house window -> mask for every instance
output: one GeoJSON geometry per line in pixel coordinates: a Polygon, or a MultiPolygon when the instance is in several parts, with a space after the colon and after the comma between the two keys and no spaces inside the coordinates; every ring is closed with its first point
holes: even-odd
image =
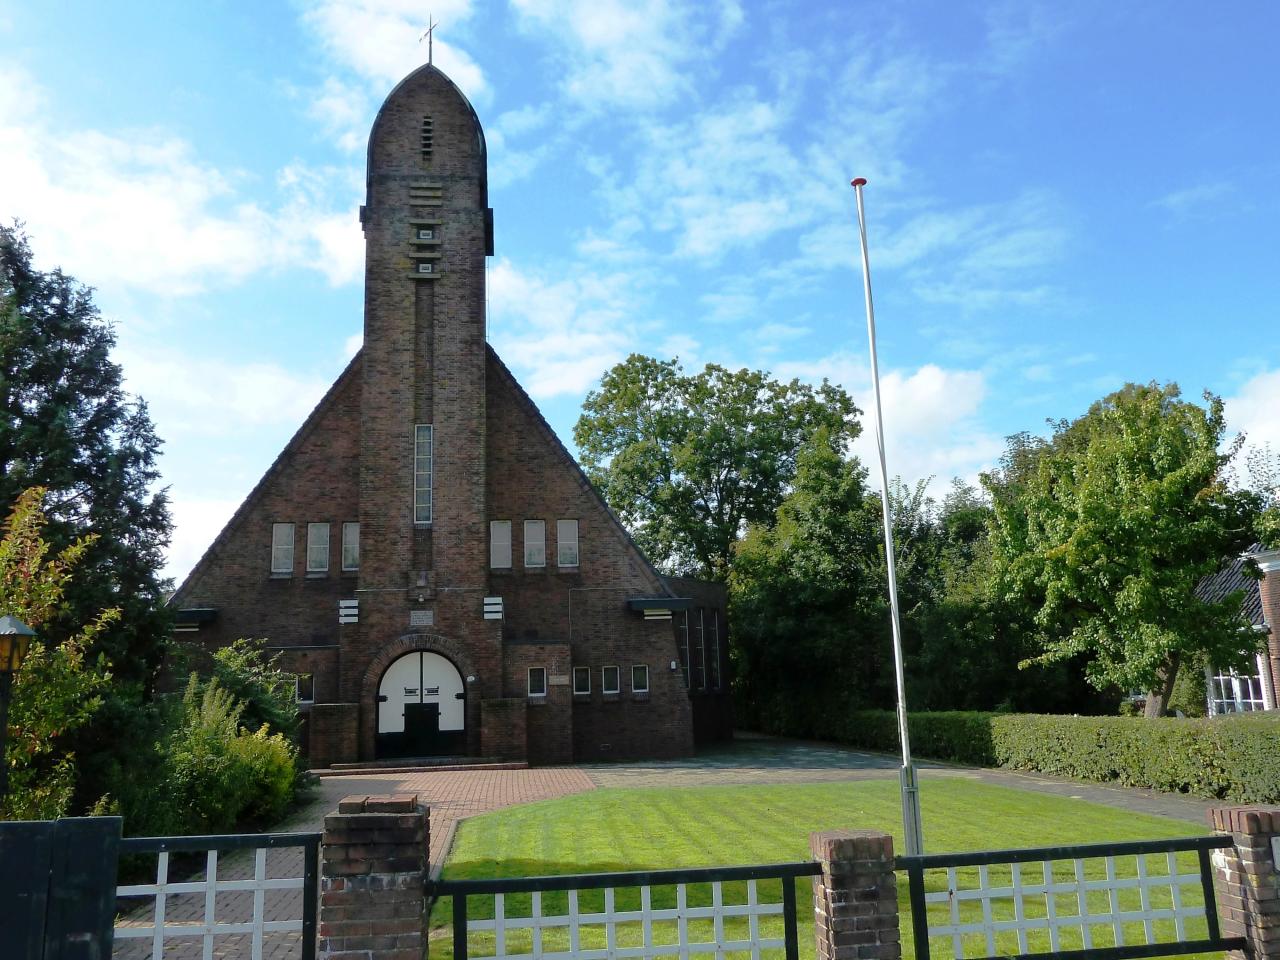
{"type": "Polygon", "coordinates": [[[575,667],[573,673],[573,694],[580,695],[590,694],[591,690],[590,676],[591,672],[589,667],[575,667]]]}
{"type": "Polygon", "coordinates": [[[419,424],[415,426],[414,451],[414,523],[419,524],[431,524],[433,517],[432,487],[433,467],[433,427],[429,424],[419,424]]]}
{"type": "Polygon", "coordinates": [[[544,568],[546,564],[545,533],[545,520],[524,520],[524,566],[534,568],[544,568]]]}
{"type": "Polygon", "coordinates": [[[528,693],[529,697],[545,697],[547,693],[547,676],[545,667],[531,667],[528,671],[528,693]]]}
{"type": "Polygon", "coordinates": [[[307,531],[307,574],[324,574],[328,572],[329,566],[329,541],[330,525],[326,523],[309,523],[307,531]]]}
{"type": "Polygon", "coordinates": [[[491,568],[500,569],[509,569],[512,565],[512,548],[511,541],[512,525],[510,520],[499,520],[490,522],[490,562],[491,568]]]}
{"type": "Polygon", "coordinates": [[[417,263],[417,272],[421,274],[430,274],[434,273],[434,263],[429,261],[417,263]]]}
{"type": "Polygon", "coordinates": [[[606,695],[613,694],[618,694],[620,691],[620,670],[618,666],[606,666],[602,668],[602,693],[606,695]]]}
{"type": "Polygon", "coordinates": [[[708,626],[708,659],[709,687],[714,690],[722,690],[718,609],[713,608],[708,626]]]}
{"type": "Polygon", "coordinates": [[[706,665],[706,649],[703,610],[699,607],[693,620],[692,667],[691,684],[694,689],[707,690],[706,665]]]}
{"type": "Polygon", "coordinates": [[[1217,672],[1211,677],[1209,688],[1210,710],[1212,715],[1221,715],[1235,713],[1260,711],[1266,708],[1262,685],[1262,680],[1260,674],[1240,675],[1230,671],[1217,672]]]}
{"type": "Polygon", "coordinates": [[[422,240],[434,240],[434,230],[431,228],[419,228],[417,231],[417,239],[422,240]]]}
{"type": "Polygon", "coordinates": [[[294,523],[274,523],[272,529],[271,562],[271,574],[289,576],[293,574],[294,560],[294,523]]]}
{"type": "Polygon", "coordinates": [[[341,558],[342,570],[346,572],[358,571],[359,567],[360,535],[360,524],[356,522],[344,522],[342,526],[342,554],[341,558]]]}
{"type": "Polygon", "coordinates": [[[314,674],[300,674],[295,676],[295,698],[297,703],[314,703],[314,674]]]}
{"type": "Polygon", "coordinates": [[[649,692],[649,669],[647,665],[640,664],[632,666],[632,692],[636,694],[644,694],[649,692]]]}
{"type": "Polygon", "coordinates": [[[577,567],[579,563],[578,530],[578,519],[562,519],[557,521],[557,558],[559,567],[577,567]]]}
{"type": "Polygon", "coordinates": [[[683,683],[686,689],[689,685],[690,667],[689,626],[689,619],[688,610],[680,612],[675,619],[677,645],[680,662],[683,683]]]}

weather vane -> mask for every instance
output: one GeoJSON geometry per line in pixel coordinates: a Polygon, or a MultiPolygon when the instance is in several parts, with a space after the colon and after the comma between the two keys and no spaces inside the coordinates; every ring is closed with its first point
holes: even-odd
{"type": "Polygon", "coordinates": [[[425,38],[428,42],[428,64],[431,65],[433,61],[433,32],[435,28],[439,26],[439,22],[434,22],[429,14],[428,29],[419,37],[419,43],[425,38]]]}

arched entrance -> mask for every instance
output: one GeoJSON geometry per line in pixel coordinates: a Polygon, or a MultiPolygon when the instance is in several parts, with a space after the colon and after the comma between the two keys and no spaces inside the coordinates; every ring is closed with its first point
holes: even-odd
{"type": "Polygon", "coordinates": [[[379,682],[377,698],[376,758],[459,755],[466,753],[466,691],[462,676],[451,661],[437,652],[415,651],[400,656],[387,667],[379,682]]]}

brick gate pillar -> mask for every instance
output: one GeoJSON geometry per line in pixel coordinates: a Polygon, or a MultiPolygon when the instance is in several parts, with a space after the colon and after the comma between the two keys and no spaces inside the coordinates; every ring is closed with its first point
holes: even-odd
{"type": "Polygon", "coordinates": [[[429,870],[429,810],[414,794],[405,795],[348,797],[340,801],[337,812],[326,816],[324,823],[317,960],[422,960],[427,942],[426,884],[429,870]]]}
{"type": "Polygon", "coordinates": [[[1216,833],[1231,834],[1233,845],[1213,852],[1215,881],[1222,935],[1226,937],[1243,936],[1249,941],[1246,950],[1227,953],[1234,960],[1272,960],[1280,957],[1280,876],[1277,872],[1277,844],[1280,840],[1280,807],[1238,806],[1222,806],[1209,809],[1209,820],[1216,833]]]}
{"type": "Polygon", "coordinates": [[[817,960],[901,960],[901,949],[896,877],[892,837],[884,833],[867,830],[841,830],[811,833],[810,838],[811,855],[821,864],[822,872],[813,880],[817,960]]]}

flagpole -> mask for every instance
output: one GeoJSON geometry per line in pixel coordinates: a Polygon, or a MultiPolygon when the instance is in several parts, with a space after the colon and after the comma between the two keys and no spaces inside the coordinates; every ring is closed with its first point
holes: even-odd
{"type": "Polygon", "coordinates": [[[870,352],[877,445],[882,486],[882,513],[890,604],[897,697],[897,709],[902,758],[900,773],[900,789],[907,856],[923,854],[923,837],[918,782],[910,751],[905,692],[905,684],[891,512],[889,498],[889,484],[885,448],[875,326],[862,190],[867,182],[865,178],[856,178],[850,182],[855,191],[870,352]]]}

